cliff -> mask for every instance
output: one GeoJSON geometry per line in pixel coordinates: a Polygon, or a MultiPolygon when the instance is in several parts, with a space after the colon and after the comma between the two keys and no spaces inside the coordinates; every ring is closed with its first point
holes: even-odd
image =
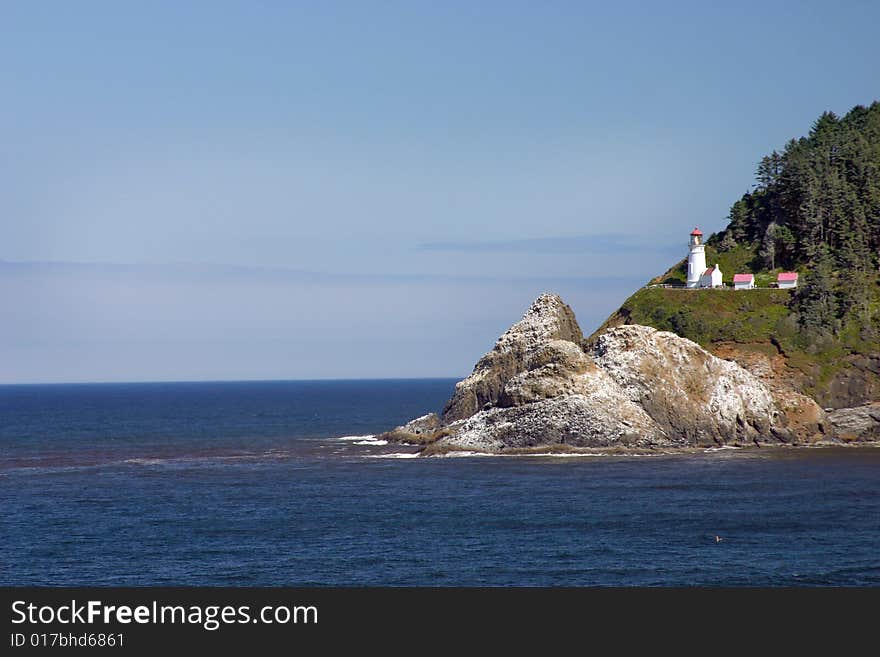
{"type": "Polygon", "coordinates": [[[648,449],[751,444],[814,443],[825,438],[826,420],[823,411],[812,400],[787,390],[782,394],[738,364],[716,357],[690,340],[646,326],[631,325],[608,328],[589,342],[585,341],[572,311],[557,295],[545,294],[538,298],[519,321],[509,328],[475,367],[472,374],[459,383],[441,415],[426,415],[382,435],[385,440],[423,444],[426,453],[465,449],[492,452],[594,448],[648,449]]]}
{"type": "MultiPolygon", "coordinates": [[[[799,292],[775,289],[759,289],[736,292],[729,290],[690,290],[656,287],[647,287],[636,291],[587,340],[592,341],[608,328],[628,324],[641,324],[672,332],[696,342],[716,356],[736,361],[751,371],[764,370],[781,386],[811,398],[824,408],[842,409],[872,402],[880,397],[880,342],[874,338],[874,326],[857,316],[850,317],[840,335],[812,337],[799,326],[796,304],[799,292]]],[[[811,281],[807,275],[802,285],[809,286],[811,281]]],[[[880,306],[880,285],[876,302],[880,306]]]]}

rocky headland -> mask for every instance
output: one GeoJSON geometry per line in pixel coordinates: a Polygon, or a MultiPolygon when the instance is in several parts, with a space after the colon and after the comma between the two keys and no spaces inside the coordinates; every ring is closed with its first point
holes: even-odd
{"type": "Polygon", "coordinates": [[[590,337],[584,338],[572,312],[557,295],[542,295],[461,383],[441,415],[428,415],[388,433],[388,438],[423,444],[425,452],[459,449],[499,452],[594,449],[621,450],[694,449],[712,446],[855,444],[880,444],[880,135],[880,102],[853,107],[844,117],[825,111],[805,134],[759,160],[756,185],[731,205],[726,228],[705,236],[695,227],[681,260],[629,296],[590,337]],[[748,289],[735,291],[734,274],[752,275],[748,289]]]}
{"type": "Polygon", "coordinates": [[[441,414],[428,414],[379,436],[389,442],[420,444],[425,455],[461,450],[495,453],[528,453],[538,451],[618,450],[625,451],[731,446],[812,445],[833,441],[837,425],[863,441],[874,434],[865,429],[866,418],[880,413],[874,407],[833,424],[815,401],[772,379],[773,368],[749,370],[741,364],[715,356],[688,339],[646,326],[628,324],[609,327],[586,341],[571,309],[558,295],[544,294],[534,301],[523,317],[505,332],[468,377],[459,382],[441,414]]]}

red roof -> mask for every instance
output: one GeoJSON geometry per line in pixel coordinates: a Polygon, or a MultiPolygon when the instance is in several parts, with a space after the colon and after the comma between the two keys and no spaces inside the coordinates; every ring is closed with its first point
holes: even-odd
{"type": "Polygon", "coordinates": [[[693,231],[691,233],[692,236],[700,236],[704,234],[698,229],[700,228],[695,227],[693,231]]]}
{"type": "Polygon", "coordinates": [[[715,268],[715,266],[714,266],[705,270],[702,275],[705,276],[710,275],[714,272],[715,268]]]}
{"type": "Polygon", "coordinates": [[[733,283],[743,282],[748,283],[754,281],[754,274],[735,274],[733,278],[733,283]]]}
{"type": "Polygon", "coordinates": [[[779,282],[794,281],[798,281],[798,273],[794,272],[783,272],[778,274],[777,281],[779,282]]]}

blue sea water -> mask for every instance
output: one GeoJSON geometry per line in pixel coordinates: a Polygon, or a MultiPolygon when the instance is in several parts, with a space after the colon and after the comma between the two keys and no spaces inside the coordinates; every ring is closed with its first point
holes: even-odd
{"type": "Polygon", "coordinates": [[[441,406],[453,389],[453,380],[273,382],[0,386],[0,585],[747,585],[879,585],[880,576],[880,449],[736,450],[669,456],[503,457],[407,458],[414,449],[343,437],[369,435],[441,406]]]}

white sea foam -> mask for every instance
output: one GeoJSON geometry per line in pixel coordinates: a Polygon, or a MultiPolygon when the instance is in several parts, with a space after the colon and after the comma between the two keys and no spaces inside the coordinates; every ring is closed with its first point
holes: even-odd
{"type": "MultiPolygon", "coordinates": [[[[555,453],[551,452],[521,454],[514,454],[494,453],[465,450],[454,450],[445,453],[432,455],[427,458],[457,458],[490,457],[527,458],[534,457],[563,458],[606,457],[613,455],[606,453],[576,452],[555,453]]],[[[415,458],[419,456],[418,452],[410,453],[392,453],[368,455],[367,458],[415,458]]]]}
{"type": "Polygon", "coordinates": [[[100,468],[102,464],[82,464],[78,465],[37,466],[24,466],[14,467],[4,471],[0,472],[0,476],[19,475],[38,475],[50,473],[57,473],[81,471],[100,468]]]}
{"type": "MultiPolygon", "coordinates": [[[[152,466],[162,465],[173,466],[209,465],[217,463],[256,461],[282,458],[290,454],[285,450],[273,449],[265,452],[248,454],[216,455],[190,456],[184,455],[165,458],[141,457],[126,459],[120,463],[137,465],[152,466]]],[[[111,465],[119,462],[106,464],[111,465]]]]}
{"type": "Polygon", "coordinates": [[[366,439],[364,440],[355,441],[351,444],[358,445],[362,445],[383,446],[388,444],[388,440],[372,439],[366,439]]]}
{"type": "Polygon", "coordinates": [[[168,463],[170,459],[152,458],[131,458],[123,461],[123,463],[131,464],[146,465],[159,465],[168,463]]]}
{"type": "Polygon", "coordinates": [[[564,452],[560,453],[554,452],[520,453],[492,453],[464,450],[460,451],[456,450],[441,454],[433,455],[432,458],[490,457],[528,458],[533,457],[562,458],[602,457],[611,456],[611,454],[603,453],[577,452],[564,452]]]}
{"type": "Polygon", "coordinates": [[[723,446],[715,447],[705,449],[704,452],[705,453],[715,452],[729,450],[737,450],[741,449],[741,447],[726,445],[723,446]]]}
{"type": "Polygon", "coordinates": [[[369,434],[365,435],[356,435],[344,436],[336,438],[336,440],[341,441],[351,441],[349,442],[358,441],[366,441],[374,438],[376,434],[369,434]]]}
{"type": "Polygon", "coordinates": [[[593,457],[604,457],[611,456],[611,454],[605,453],[575,452],[553,453],[555,452],[542,452],[544,453],[525,454],[524,456],[546,457],[557,458],[570,458],[593,457]]]}

